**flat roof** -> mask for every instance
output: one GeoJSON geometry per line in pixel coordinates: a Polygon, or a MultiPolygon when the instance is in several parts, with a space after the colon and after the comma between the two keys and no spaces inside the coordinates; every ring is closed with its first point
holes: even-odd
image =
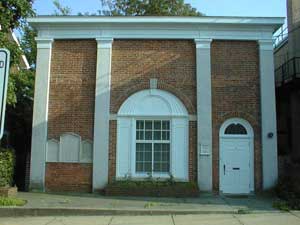
{"type": "Polygon", "coordinates": [[[191,24],[195,25],[200,24],[231,25],[266,25],[274,27],[274,31],[281,27],[284,22],[285,18],[283,17],[220,17],[211,16],[191,17],[163,16],[98,16],[42,16],[44,15],[31,18],[29,18],[28,21],[32,26],[50,25],[75,24],[116,24],[157,24],[155,25],[164,24],[191,24]]]}

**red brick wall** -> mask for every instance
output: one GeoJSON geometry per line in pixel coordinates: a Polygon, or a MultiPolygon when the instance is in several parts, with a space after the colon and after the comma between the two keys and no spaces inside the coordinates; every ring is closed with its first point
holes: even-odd
{"type": "Polygon", "coordinates": [[[45,185],[46,191],[55,192],[92,192],[92,164],[76,163],[46,163],[45,185]]]}
{"type": "Polygon", "coordinates": [[[255,186],[256,190],[261,189],[262,182],[261,153],[260,99],[259,70],[258,44],[253,41],[213,41],[211,50],[212,72],[212,107],[213,129],[213,187],[215,191],[219,191],[219,130],[223,122],[230,118],[239,117],[248,121],[253,127],[255,136],[254,139],[255,156],[254,154],[255,172],[255,186]]]}
{"type": "MultiPolygon", "coordinates": [[[[50,85],[49,101],[48,124],[48,139],[52,138],[59,139],[60,135],[67,132],[72,132],[80,135],[83,140],[88,139],[93,140],[95,88],[97,49],[96,40],[55,40],[52,51],[50,85]]],[[[63,191],[86,192],[90,192],[92,185],[92,164],[64,163],[47,163],[46,168],[46,178],[45,185],[47,191],[63,191]]]]}
{"type": "MultiPolygon", "coordinates": [[[[149,88],[149,80],[152,78],[158,78],[158,88],[170,92],[179,98],[184,104],[190,114],[196,114],[196,77],[195,54],[195,45],[193,41],[179,40],[115,40],[113,43],[112,55],[111,100],[111,105],[110,109],[111,113],[117,113],[122,103],[131,95],[138,91],[149,88]]],[[[189,178],[194,181],[197,176],[196,157],[197,139],[196,132],[196,122],[190,122],[190,138],[189,143],[190,147],[189,156],[189,178]]],[[[116,145],[116,121],[110,121],[110,146],[109,181],[114,180],[116,171],[115,165],[116,145]]]]}
{"type": "Polygon", "coordinates": [[[183,102],[191,115],[196,113],[196,77],[195,54],[195,45],[193,41],[151,40],[115,40],[113,43],[112,55],[111,100],[111,113],[117,113],[121,105],[129,96],[138,91],[149,88],[149,80],[152,78],[158,78],[158,88],[171,92],[183,102]]]}
{"type": "Polygon", "coordinates": [[[53,45],[52,55],[50,83],[49,103],[48,126],[48,138],[59,138],[60,135],[66,132],[73,132],[79,135],[84,139],[93,139],[94,104],[95,98],[96,59],[97,57],[97,48],[95,40],[56,40],[53,45]]]}

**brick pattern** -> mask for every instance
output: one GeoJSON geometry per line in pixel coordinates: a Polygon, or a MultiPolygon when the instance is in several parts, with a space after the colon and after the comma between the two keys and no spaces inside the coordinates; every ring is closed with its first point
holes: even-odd
{"type": "MultiPolygon", "coordinates": [[[[113,44],[112,55],[111,100],[111,104],[110,109],[111,113],[117,113],[121,105],[129,96],[138,91],[149,88],[149,81],[152,77],[158,79],[158,88],[170,92],[179,98],[184,104],[190,114],[196,114],[196,76],[195,53],[195,46],[193,41],[165,40],[115,40],[113,44]]],[[[191,181],[195,181],[197,176],[196,154],[197,142],[196,127],[196,122],[190,122],[190,133],[189,144],[190,148],[189,155],[189,177],[191,181]]],[[[116,121],[110,121],[109,179],[110,182],[115,179],[116,171],[116,136],[117,130],[116,121]]]]}
{"type": "Polygon", "coordinates": [[[117,133],[117,121],[115,120],[111,120],[109,124],[110,128],[109,133],[109,140],[110,138],[109,147],[109,183],[110,183],[115,180],[116,174],[116,151],[117,133]]]}
{"type": "Polygon", "coordinates": [[[190,114],[196,114],[196,76],[195,53],[195,45],[193,41],[177,40],[115,40],[113,44],[112,54],[111,101],[110,113],[117,113],[121,105],[129,96],[138,91],[149,88],[149,80],[152,78],[158,78],[158,88],[171,92],[180,99],[184,103],[190,114]]]}
{"type": "Polygon", "coordinates": [[[53,192],[92,192],[92,164],[78,163],[46,163],[45,185],[46,191],[53,192]]]}
{"type": "Polygon", "coordinates": [[[261,160],[262,156],[261,150],[260,99],[259,68],[258,46],[256,42],[252,41],[213,41],[211,50],[212,72],[212,107],[213,129],[213,187],[215,191],[219,191],[219,130],[222,124],[229,118],[238,117],[247,120],[253,127],[255,136],[254,139],[254,148],[255,153],[254,157],[255,171],[255,185],[256,191],[261,189],[262,183],[262,164],[261,160]]]}
{"type": "Polygon", "coordinates": [[[197,181],[197,141],[197,121],[190,121],[189,124],[189,180],[192,181],[197,181]]]}
{"type": "Polygon", "coordinates": [[[48,138],[59,138],[60,135],[66,132],[73,132],[80,135],[84,139],[88,139],[93,140],[94,107],[95,95],[96,63],[97,53],[96,40],[55,40],[52,52],[51,72],[50,83],[49,103],[48,126],[48,138]]]}

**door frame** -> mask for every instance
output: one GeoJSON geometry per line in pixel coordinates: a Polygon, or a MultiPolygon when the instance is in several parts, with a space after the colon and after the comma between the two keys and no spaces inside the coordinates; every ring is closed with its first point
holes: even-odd
{"type": "Polygon", "coordinates": [[[249,188],[250,193],[255,191],[254,190],[254,132],[252,127],[250,123],[247,121],[241,118],[232,118],[225,121],[220,128],[219,133],[219,190],[221,194],[222,192],[222,178],[223,180],[222,171],[222,162],[221,162],[223,151],[221,147],[222,140],[225,139],[248,139],[250,142],[250,149],[249,147],[250,153],[249,151],[250,159],[250,178],[249,176],[250,182],[250,190],[249,188]],[[225,131],[227,127],[232,124],[240,124],[244,126],[247,131],[247,135],[231,135],[225,134],[225,131]]]}

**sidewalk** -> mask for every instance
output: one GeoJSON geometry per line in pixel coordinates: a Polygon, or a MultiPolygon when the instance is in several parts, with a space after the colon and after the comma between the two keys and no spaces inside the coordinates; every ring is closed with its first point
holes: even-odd
{"type": "Polygon", "coordinates": [[[260,213],[267,213],[278,212],[278,210],[273,209],[272,206],[274,199],[261,196],[237,197],[231,197],[217,196],[209,194],[201,194],[199,198],[158,198],[126,197],[109,197],[93,194],[66,194],[62,195],[58,194],[34,193],[20,192],[17,197],[27,200],[27,205],[20,207],[0,207],[0,216],[22,216],[67,215],[167,215],[172,214],[176,215],[193,214],[237,214],[260,213]]]}

